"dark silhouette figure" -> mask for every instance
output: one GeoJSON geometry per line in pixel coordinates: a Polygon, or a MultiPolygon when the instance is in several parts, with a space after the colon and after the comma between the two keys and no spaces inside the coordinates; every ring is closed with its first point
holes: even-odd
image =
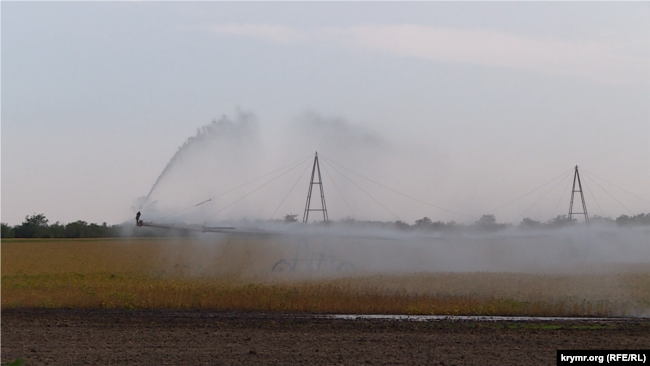
{"type": "Polygon", "coordinates": [[[141,215],[142,214],[138,211],[136,215],[136,225],[139,226],[140,226],[140,222],[141,223],[139,219],[141,215]]]}

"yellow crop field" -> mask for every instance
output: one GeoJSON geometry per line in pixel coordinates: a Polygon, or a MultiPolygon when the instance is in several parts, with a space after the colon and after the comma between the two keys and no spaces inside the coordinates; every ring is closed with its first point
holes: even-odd
{"type": "Polygon", "coordinates": [[[593,271],[557,274],[539,273],[445,272],[387,272],[364,270],[349,272],[299,271],[278,273],[271,271],[274,263],[295,254],[296,246],[278,239],[242,237],[211,239],[84,239],[3,240],[1,245],[2,263],[2,308],[21,307],[106,308],[141,309],[200,309],[220,311],[251,311],[380,314],[493,315],[566,316],[634,316],[650,313],[650,269],[647,265],[619,266],[593,271]]]}

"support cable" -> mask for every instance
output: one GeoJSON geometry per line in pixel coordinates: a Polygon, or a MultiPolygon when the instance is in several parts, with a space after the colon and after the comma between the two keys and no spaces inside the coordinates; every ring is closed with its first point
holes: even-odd
{"type": "Polygon", "coordinates": [[[535,192],[538,190],[560,178],[570,172],[574,170],[573,169],[569,169],[551,180],[547,182],[527,193],[514,199],[509,202],[490,211],[487,213],[491,213],[509,205],[510,204],[535,192]]]}
{"type": "Polygon", "coordinates": [[[223,196],[247,185],[275,173],[295,164],[296,166],[311,158],[309,157],[305,157],[301,159],[292,163],[288,164],[269,173],[263,175],[250,181],[240,185],[227,191],[221,193],[215,196],[196,204],[187,207],[169,215],[163,217],[158,220],[161,220],[175,216],[194,207],[198,206],[204,203],[211,201],[216,198],[223,196]]]}
{"type": "MultiPolygon", "coordinates": [[[[638,199],[646,203],[650,204],[650,201],[648,201],[614,184],[598,176],[591,172],[587,171],[583,168],[581,168],[582,171],[587,173],[609,184],[638,199]]],[[[591,180],[595,181],[592,177],[591,180]]]]}
{"type": "Polygon", "coordinates": [[[438,206],[432,204],[411,196],[403,193],[391,188],[384,185],[364,176],[349,169],[327,158],[322,157],[330,163],[330,166],[335,167],[331,164],[335,164],[340,167],[352,173],[373,183],[393,192],[408,198],[424,204],[438,209],[469,218],[473,218],[471,216],[438,206]]]}
{"type": "Polygon", "coordinates": [[[583,174],[587,177],[594,183],[599,187],[607,194],[611,197],[618,203],[623,207],[629,212],[633,215],[634,215],[634,213],[622,203],[606,190],[596,181],[588,174],[583,174]]]}
{"type": "Polygon", "coordinates": [[[584,182],[585,187],[598,207],[603,215],[602,217],[605,218],[605,214],[595,197],[592,192],[589,188],[585,179],[584,182]]]}
{"type": "MultiPolygon", "coordinates": [[[[330,167],[334,169],[336,171],[342,176],[349,181],[356,187],[369,197],[388,212],[395,217],[400,221],[401,221],[400,217],[395,214],[377,200],[374,197],[364,190],[349,178],[346,176],[339,170],[331,164],[330,163],[330,167]]],[[[327,164],[331,161],[329,159],[325,159],[327,164]]]]}
{"type": "Polygon", "coordinates": [[[249,196],[253,193],[281,177],[288,173],[300,165],[297,165],[277,176],[250,192],[236,200],[225,206],[221,208],[221,209],[206,217],[206,223],[209,218],[210,218],[228,208],[238,202],[249,196]]]}
{"type": "Polygon", "coordinates": [[[564,196],[569,189],[569,188],[571,185],[571,180],[568,180],[567,185],[565,189],[557,202],[557,203],[552,213],[551,217],[555,216],[555,212],[556,213],[560,203],[561,203],[564,197],[564,196]]]}
{"type": "Polygon", "coordinates": [[[351,212],[354,218],[356,216],[354,212],[351,208],[347,201],[338,187],[334,181],[334,180],[326,169],[324,164],[323,169],[326,173],[330,179],[332,183],[335,187],[337,191],[338,192],[348,208],[351,212]]]}
{"type": "Polygon", "coordinates": [[[568,174],[564,179],[559,181],[548,191],[541,197],[528,208],[524,211],[517,217],[515,218],[514,222],[515,222],[524,215],[538,203],[544,198],[551,192],[561,183],[566,179],[570,177],[568,174]]]}
{"type": "Polygon", "coordinates": [[[271,218],[272,220],[275,214],[279,209],[294,189],[304,174],[309,168],[310,165],[308,163],[306,167],[291,188],[277,207],[271,216],[271,218]]]}

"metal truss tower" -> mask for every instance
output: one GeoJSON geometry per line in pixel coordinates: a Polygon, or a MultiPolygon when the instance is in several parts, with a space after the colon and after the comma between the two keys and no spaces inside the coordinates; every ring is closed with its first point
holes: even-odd
{"type": "Polygon", "coordinates": [[[576,164],[575,169],[570,205],[569,209],[568,218],[571,219],[574,214],[583,214],[587,223],[588,220],[588,215],[584,197],[583,190],[581,184],[578,168],[576,164]],[[582,202],[583,212],[574,212],[573,210],[574,200],[574,196],[576,192],[580,193],[581,200],[582,202]],[[576,191],[576,181],[578,185],[578,189],[576,191]]]}
{"type": "Polygon", "coordinates": [[[303,219],[304,223],[308,222],[309,212],[312,211],[322,211],[323,215],[323,220],[326,225],[329,225],[327,210],[325,200],[319,163],[318,157],[318,153],[316,151],[311,177],[303,219]],[[310,207],[313,188],[314,185],[318,185],[320,187],[321,209],[313,209],[310,207]],[[319,180],[315,181],[316,172],[319,180]]]}

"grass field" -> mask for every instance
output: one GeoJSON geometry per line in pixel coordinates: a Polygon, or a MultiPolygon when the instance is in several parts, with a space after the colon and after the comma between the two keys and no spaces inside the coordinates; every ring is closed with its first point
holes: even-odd
{"type": "Polygon", "coordinates": [[[182,239],[2,240],[2,308],[31,307],[152,309],[201,309],[221,311],[259,311],[325,313],[473,315],[590,316],[633,316],[650,314],[650,269],[648,265],[618,266],[585,273],[546,274],[526,273],[456,272],[395,272],[361,271],[341,273],[304,271],[284,273],[271,272],[271,268],[278,259],[291,257],[295,251],[295,245],[262,238],[228,238],[220,240],[182,239]]]}

